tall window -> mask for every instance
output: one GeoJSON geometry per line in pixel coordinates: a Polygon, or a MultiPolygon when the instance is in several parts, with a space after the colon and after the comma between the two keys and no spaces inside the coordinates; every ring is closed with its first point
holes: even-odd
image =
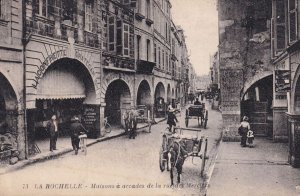
{"type": "MultiPolygon", "coordinates": [[[[37,14],[41,16],[47,17],[47,2],[48,4],[47,0],[38,0],[36,1],[37,5],[37,14]]],[[[1,0],[4,1],[6,0],[1,0]]]]}
{"type": "Polygon", "coordinates": [[[163,49],[162,52],[162,68],[164,71],[165,67],[165,59],[164,61],[165,58],[165,54],[163,49]]]}
{"type": "Polygon", "coordinates": [[[137,12],[140,13],[142,12],[142,0],[137,0],[137,12]]]}
{"type": "Polygon", "coordinates": [[[92,7],[93,7],[92,5],[92,1],[86,1],[85,6],[85,30],[88,31],[92,31],[92,18],[93,14],[92,7]]]}
{"type": "Polygon", "coordinates": [[[123,25],[121,24],[123,24],[121,20],[118,18],[117,17],[116,26],[116,49],[117,55],[122,55],[123,51],[122,33],[123,32],[122,30],[123,26],[122,28],[123,25]]]}
{"type": "Polygon", "coordinates": [[[159,69],[161,65],[161,58],[160,47],[158,47],[158,59],[159,69]]]}
{"type": "Polygon", "coordinates": [[[154,45],[154,51],[153,52],[154,62],[157,63],[157,50],[155,42],[154,45]]]}
{"type": "Polygon", "coordinates": [[[147,56],[147,61],[151,60],[150,59],[150,41],[148,38],[146,41],[146,45],[147,49],[146,47],[147,52],[146,50],[147,54],[146,53],[147,56]]]}
{"type": "Polygon", "coordinates": [[[151,11],[150,0],[146,0],[146,16],[149,20],[151,17],[151,11]]]}
{"type": "Polygon", "coordinates": [[[4,20],[6,17],[6,6],[5,1],[7,0],[0,0],[0,19],[4,20]]]}
{"type": "Polygon", "coordinates": [[[275,29],[276,37],[276,50],[279,51],[283,50],[285,47],[285,5],[284,0],[277,0],[276,3],[276,27],[275,25],[276,31],[275,29]]]}
{"type": "Polygon", "coordinates": [[[289,42],[291,42],[296,41],[297,37],[297,1],[295,0],[289,0],[288,3],[288,16],[289,24],[288,22],[289,32],[289,42]]]}
{"type": "Polygon", "coordinates": [[[108,33],[109,39],[108,37],[109,45],[109,51],[113,52],[114,50],[115,52],[115,43],[116,45],[115,40],[115,18],[114,16],[110,16],[108,19],[108,33]]]}
{"type": "Polygon", "coordinates": [[[129,25],[124,23],[123,28],[123,36],[124,34],[123,39],[124,37],[123,44],[124,42],[123,47],[123,55],[125,56],[129,56],[129,25]]]}
{"type": "Polygon", "coordinates": [[[140,60],[140,42],[141,36],[137,35],[137,59],[140,60]]]}

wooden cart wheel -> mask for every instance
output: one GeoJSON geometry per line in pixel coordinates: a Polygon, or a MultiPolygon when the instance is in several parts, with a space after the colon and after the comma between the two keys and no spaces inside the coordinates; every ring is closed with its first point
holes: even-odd
{"type": "Polygon", "coordinates": [[[207,109],[205,113],[204,123],[204,127],[206,130],[208,118],[208,113],[207,109]]]}
{"type": "Polygon", "coordinates": [[[165,166],[164,153],[161,147],[159,154],[159,166],[162,173],[165,169],[165,166]]]}
{"type": "Polygon", "coordinates": [[[165,169],[165,164],[166,162],[164,154],[167,149],[167,139],[165,135],[163,136],[162,145],[160,149],[159,156],[159,164],[161,172],[163,172],[165,169]]]}

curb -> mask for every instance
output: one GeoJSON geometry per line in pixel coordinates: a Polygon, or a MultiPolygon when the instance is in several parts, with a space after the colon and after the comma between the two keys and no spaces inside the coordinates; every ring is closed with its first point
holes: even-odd
{"type": "MultiPolygon", "coordinates": [[[[30,165],[38,162],[42,162],[50,159],[55,158],[68,153],[72,152],[73,150],[72,148],[68,148],[60,151],[56,153],[54,153],[42,155],[39,157],[35,157],[20,161],[14,165],[10,165],[6,168],[0,169],[0,175],[3,175],[23,168],[30,165]]],[[[125,132],[122,132],[122,133],[108,137],[104,137],[96,139],[97,140],[90,142],[92,143],[87,144],[87,147],[91,146],[100,142],[102,142],[110,140],[125,135],[125,132]]],[[[137,129],[138,130],[148,127],[148,125],[145,125],[137,129]]],[[[156,122],[158,123],[162,122],[166,120],[166,118],[165,118],[158,121],[156,122]]]]}

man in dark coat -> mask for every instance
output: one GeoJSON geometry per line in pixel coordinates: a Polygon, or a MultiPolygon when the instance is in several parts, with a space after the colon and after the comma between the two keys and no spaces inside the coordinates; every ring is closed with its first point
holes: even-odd
{"type": "Polygon", "coordinates": [[[56,119],[56,115],[54,115],[50,118],[52,119],[47,123],[47,129],[50,133],[50,151],[53,152],[53,150],[56,150],[56,145],[58,134],[58,123],[56,119]]]}
{"type": "Polygon", "coordinates": [[[75,149],[75,153],[77,156],[78,152],[80,139],[79,140],[79,135],[84,134],[82,133],[87,133],[87,131],[79,121],[79,119],[78,117],[74,117],[74,118],[70,126],[71,140],[72,145],[73,149],[74,151],[75,149]]]}
{"type": "Polygon", "coordinates": [[[173,126],[175,127],[176,126],[176,122],[178,122],[178,121],[175,114],[174,115],[175,110],[174,109],[170,109],[168,113],[168,116],[167,123],[169,126],[169,131],[175,133],[175,130],[172,130],[173,126]]]}
{"type": "Polygon", "coordinates": [[[201,103],[197,97],[196,100],[194,103],[194,105],[201,105],[201,103]]]}

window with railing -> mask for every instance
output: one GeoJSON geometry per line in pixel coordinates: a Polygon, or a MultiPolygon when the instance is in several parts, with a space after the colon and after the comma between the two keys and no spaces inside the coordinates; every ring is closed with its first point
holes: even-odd
{"type": "Polygon", "coordinates": [[[295,0],[289,0],[288,3],[288,26],[289,34],[288,32],[289,39],[289,43],[296,41],[297,37],[297,1],[295,0]]]}
{"type": "Polygon", "coordinates": [[[85,3],[85,30],[88,31],[92,31],[93,29],[92,30],[93,26],[93,1],[91,0],[88,1],[88,0],[85,3]]]}

